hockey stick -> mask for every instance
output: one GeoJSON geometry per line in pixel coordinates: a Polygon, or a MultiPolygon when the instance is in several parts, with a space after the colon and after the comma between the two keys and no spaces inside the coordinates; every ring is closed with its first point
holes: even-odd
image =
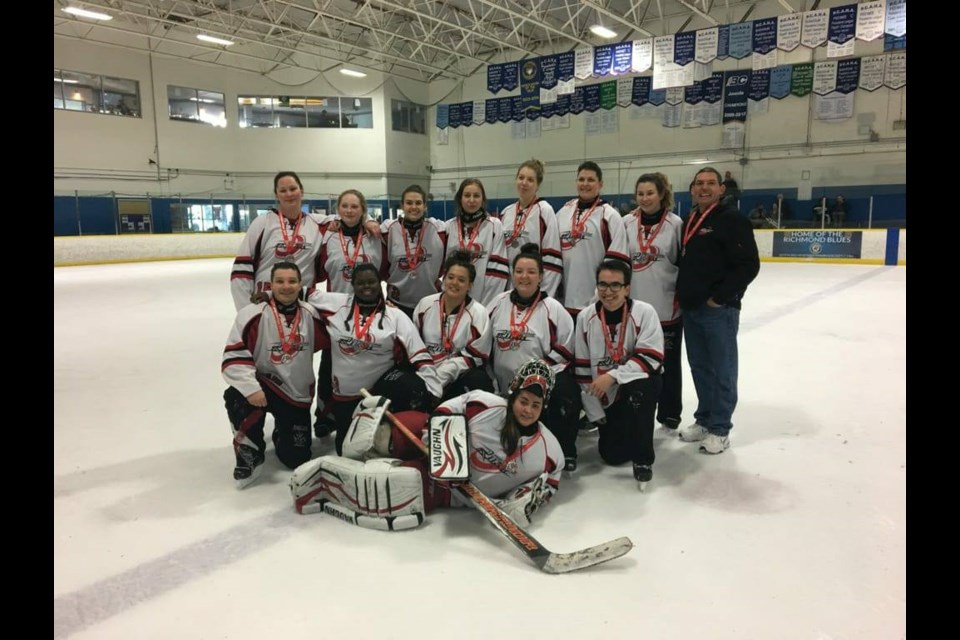
{"type": "MultiPolygon", "coordinates": [[[[602,544],[569,553],[555,553],[548,550],[532,536],[518,525],[489,498],[469,481],[450,487],[463,496],[493,524],[496,529],[518,548],[542,571],[553,574],[565,573],[596,565],[622,556],[629,552],[633,545],[629,537],[621,537],[602,544]]],[[[426,455],[429,455],[426,445],[417,437],[391,412],[386,410],[385,414],[392,424],[397,428],[426,455]]],[[[365,389],[361,389],[361,394],[365,397],[372,395],[365,389]]]]}

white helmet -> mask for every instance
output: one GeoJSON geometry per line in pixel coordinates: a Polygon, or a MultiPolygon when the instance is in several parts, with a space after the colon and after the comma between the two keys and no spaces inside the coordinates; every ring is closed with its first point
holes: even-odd
{"type": "Polygon", "coordinates": [[[541,359],[532,359],[524,364],[519,368],[510,384],[510,396],[516,395],[522,390],[527,390],[542,397],[545,405],[549,402],[549,398],[556,381],[555,375],[551,367],[541,359]]]}

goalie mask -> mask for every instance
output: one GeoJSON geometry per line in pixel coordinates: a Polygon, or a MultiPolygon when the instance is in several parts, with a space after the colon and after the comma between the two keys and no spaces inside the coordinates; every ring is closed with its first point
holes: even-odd
{"type": "Polygon", "coordinates": [[[510,396],[514,396],[524,389],[541,397],[545,405],[549,403],[550,394],[555,384],[555,374],[549,365],[540,359],[533,359],[521,366],[516,373],[510,385],[510,396]]]}

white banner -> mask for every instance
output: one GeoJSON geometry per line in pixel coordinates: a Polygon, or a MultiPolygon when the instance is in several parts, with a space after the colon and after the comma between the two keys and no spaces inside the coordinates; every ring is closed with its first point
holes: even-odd
{"type": "Polygon", "coordinates": [[[702,125],[706,126],[719,124],[721,120],[722,110],[722,102],[718,102],[714,104],[704,102],[699,105],[700,109],[700,118],[702,125]]]}
{"type": "Polygon", "coordinates": [[[861,65],[859,83],[859,88],[869,91],[873,91],[883,86],[884,79],[885,63],[887,56],[882,55],[861,58],[861,65]]]}
{"type": "Polygon", "coordinates": [[[630,105],[632,101],[633,77],[621,77],[617,79],[617,104],[622,107],[626,107],[630,105]]]}
{"type": "Polygon", "coordinates": [[[882,35],[884,30],[885,14],[885,4],[884,0],[875,0],[867,2],[858,5],[858,9],[856,31],[856,39],[866,41],[870,41],[874,40],[882,35]]]}
{"type": "Polygon", "coordinates": [[[821,96],[835,91],[836,87],[837,67],[837,61],[822,61],[814,63],[813,82],[812,89],[813,93],[821,96]]]}
{"type": "Polygon", "coordinates": [[[653,45],[653,39],[634,40],[633,43],[631,70],[636,73],[641,73],[650,69],[652,65],[653,45]]]}
{"type": "Polygon", "coordinates": [[[838,120],[852,118],[854,110],[854,92],[847,94],[842,94],[836,93],[826,96],[815,96],[814,115],[815,119],[822,120],[838,120]]]}
{"type": "Polygon", "coordinates": [[[766,54],[762,54],[755,52],[752,55],[752,70],[759,70],[772,68],[778,66],[778,49],[774,49],[766,54]]]}
{"type": "Polygon", "coordinates": [[[748,113],[753,114],[768,113],[770,98],[764,98],[764,99],[757,101],[750,99],[748,101],[748,113]]]}
{"type": "Polygon", "coordinates": [[[479,125],[485,123],[485,108],[486,100],[475,100],[473,103],[473,123],[479,125]]]}
{"type": "Polygon", "coordinates": [[[884,80],[884,84],[891,89],[898,89],[906,85],[906,51],[894,52],[887,57],[884,80]]]}
{"type": "Polygon", "coordinates": [[[653,70],[652,89],[658,89],[687,86],[693,83],[694,62],[682,67],[673,62],[674,54],[674,35],[655,37],[654,42],[653,70]]]}
{"type": "Polygon", "coordinates": [[[593,57],[594,51],[592,47],[583,47],[575,50],[575,63],[574,76],[578,79],[585,79],[591,77],[593,70],[593,57]]]}
{"type": "Polygon", "coordinates": [[[668,64],[674,64],[674,35],[668,35],[666,36],[659,36],[654,39],[653,60],[653,69],[655,74],[659,70],[663,70],[668,64]]]}
{"type": "Polygon", "coordinates": [[[683,87],[676,88],[668,88],[666,91],[665,100],[668,105],[676,105],[681,103],[684,101],[685,91],[683,87]]]}
{"type": "Polygon", "coordinates": [[[832,58],[842,57],[854,55],[856,38],[852,38],[845,43],[840,44],[830,41],[827,45],[827,57],[832,58]]]}
{"type": "Polygon", "coordinates": [[[600,114],[601,122],[601,133],[606,134],[617,134],[619,131],[619,110],[601,110],[600,114]]]}
{"type": "Polygon", "coordinates": [[[886,21],[885,32],[897,37],[902,36],[906,34],[906,0],[888,0],[886,10],[886,21]]]}
{"type": "Polygon", "coordinates": [[[557,95],[571,95],[575,93],[575,78],[570,78],[572,79],[566,81],[558,80],[557,87],[557,95]]]}
{"type": "Polygon", "coordinates": [[[703,102],[696,105],[685,104],[683,110],[683,117],[682,128],[697,128],[701,127],[702,123],[701,115],[703,102]]]}
{"type": "Polygon", "coordinates": [[[437,127],[436,130],[436,145],[441,146],[448,145],[449,129],[448,127],[442,128],[437,127]]]}
{"type": "Polygon", "coordinates": [[[679,127],[681,123],[682,108],[682,104],[673,104],[675,105],[666,104],[663,109],[662,120],[662,127],[672,128],[679,127]]]}
{"type": "Polygon", "coordinates": [[[744,143],[745,129],[745,123],[738,121],[732,121],[724,124],[722,133],[721,148],[727,149],[734,148],[742,148],[744,143]]]}
{"type": "Polygon", "coordinates": [[[803,14],[803,21],[801,43],[808,48],[815,48],[825,43],[827,39],[829,23],[829,11],[824,9],[814,11],[810,11],[803,14]]]}
{"type": "Polygon", "coordinates": [[[541,125],[542,119],[538,118],[534,120],[528,120],[525,122],[526,128],[525,134],[526,138],[539,138],[541,134],[541,125]]]}
{"type": "Polygon", "coordinates": [[[695,61],[704,64],[708,63],[716,59],[718,51],[718,35],[719,29],[715,26],[714,28],[702,29],[696,31],[695,51],[695,61]]]}
{"type": "Polygon", "coordinates": [[[558,86],[550,89],[545,89],[541,87],[540,90],[540,100],[541,104],[551,104],[557,102],[558,86]]]}
{"type": "Polygon", "coordinates": [[[802,12],[778,16],[777,48],[781,50],[788,51],[792,51],[800,44],[803,16],[802,12]]]}
{"type": "Polygon", "coordinates": [[[713,64],[711,63],[704,64],[697,62],[693,62],[693,80],[696,82],[700,82],[711,77],[713,72],[713,64]]]}

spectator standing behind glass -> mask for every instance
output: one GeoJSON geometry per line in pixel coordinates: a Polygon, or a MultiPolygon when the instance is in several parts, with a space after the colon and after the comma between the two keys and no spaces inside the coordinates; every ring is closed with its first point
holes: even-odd
{"type": "Polygon", "coordinates": [[[504,231],[504,240],[507,258],[510,265],[520,252],[521,247],[531,242],[539,246],[544,266],[543,291],[555,297],[562,278],[563,267],[556,213],[548,202],[537,195],[538,188],[542,184],[544,176],[544,167],[542,161],[531,159],[521,163],[516,176],[517,202],[506,207],[501,217],[504,231]]]}
{"type": "Polygon", "coordinates": [[[628,261],[626,239],[622,217],[615,207],[603,200],[600,195],[603,184],[601,168],[595,162],[587,161],[579,165],[577,173],[578,198],[567,202],[557,213],[557,217],[563,263],[563,279],[560,300],[570,315],[575,318],[577,313],[595,300],[595,281],[592,275],[604,259],[618,259],[628,261]]]}
{"type": "Polygon", "coordinates": [[[830,212],[832,222],[834,226],[840,228],[844,226],[846,211],[846,204],[844,196],[840,195],[837,195],[831,211],[830,212]]]}
{"type": "Polygon", "coordinates": [[[410,185],[402,194],[403,217],[382,223],[382,233],[386,243],[389,268],[387,283],[387,298],[410,317],[419,300],[439,292],[445,258],[447,238],[443,223],[426,216],[426,192],[418,185],[410,185]]]}
{"type": "Polygon", "coordinates": [[[248,304],[238,312],[223,353],[221,370],[224,380],[230,385],[224,393],[224,402],[234,436],[233,442],[236,464],[233,474],[238,489],[245,488],[260,476],[266,447],[264,432],[266,413],[274,415],[273,440],[277,456],[284,465],[292,469],[309,460],[311,455],[310,414],[314,382],[312,354],[321,348],[329,345],[329,339],[314,308],[298,299],[302,286],[300,270],[294,262],[280,261],[271,266],[271,300],[248,304]]]}
{"type": "Polygon", "coordinates": [[[477,274],[468,253],[457,249],[446,261],[442,292],[424,297],[415,308],[412,318],[434,363],[438,380],[444,390],[441,402],[475,389],[493,392],[494,386],[485,366],[490,359],[491,333],[489,318],[486,308],[467,294],[477,274]]]}
{"type": "Polygon", "coordinates": [[[565,458],[565,470],[572,472],[577,468],[576,438],[579,430],[579,418],[582,405],[579,391],[572,372],[574,323],[570,315],[559,302],[541,289],[544,269],[538,246],[529,242],[513,260],[512,281],[513,289],[498,296],[488,306],[492,331],[491,366],[500,394],[505,393],[517,370],[525,363],[534,358],[541,359],[549,364],[557,377],[557,388],[546,408],[543,421],[560,442],[565,458]]]}
{"type": "Polygon", "coordinates": [[[599,301],[578,315],[575,333],[575,374],[582,391],[583,404],[588,420],[598,425],[598,452],[606,464],[618,465],[632,460],[634,478],[641,483],[650,482],[655,458],[653,441],[654,417],[662,383],[663,346],[664,340],[659,318],[654,307],[640,300],[630,299],[631,268],[621,261],[612,260],[603,262],[595,274],[599,301]]]}
{"type": "Polygon", "coordinates": [[[664,367],[662,388],[658,401],[656,420],[669,429],[677,429],[680,425],[682,410],[682,356],[683,318],[676,297],[676,284],[679,271],[683,221],[672,211],[674,204],[672,188],[666,176],[660,172],[640,175],[635,185],[635,195],[638,206],[624,220],[630,257],[631,275],[627,281],[630,285],[629,298],[642,301],[653,306],[659,318],[663,335],[664,367]]]}
{"type": "Polygon", "coordinates": [[[700,442],[700,452],[718,455],[729,447],[729,433],[733,427],[732,416],[737,403],[738,357],[737,339],[741,302],[747,288],[758,274],[760,265],[757,247],[749,221],[731,204],[721,201],[724,191],[718,170],[708,167],[697,172],[692,189],[695,205],[684,223],[680,266],[677,283],[677,296],[683,312],[687,355],[698,398],[695,422],[678,430],[681,441],[700,442]]]}
{"type": "Polygon", "coordinates": [[[739,207],[738,202],[741,195],[741,191],[737,181],[732,176],[731,171],[726,171],[724,179],[722,183],[725,189],[724,200],[737,207],[739,207]]]}
{"type": "Polygon", "coordinates": [[[447,235],[447,254],[459,249],[464,250],[470,254],[478,276],[470,291],[470,296],[485,306],[505,289],[509,274],[509,267],[504,248],[503,226],[499,219],[489,216],[485,210],[487,201],[484,188],[479,179],[468,178],[462,181],[455,196],[456,218],[446,221],[445,228],[447,235]]]}

